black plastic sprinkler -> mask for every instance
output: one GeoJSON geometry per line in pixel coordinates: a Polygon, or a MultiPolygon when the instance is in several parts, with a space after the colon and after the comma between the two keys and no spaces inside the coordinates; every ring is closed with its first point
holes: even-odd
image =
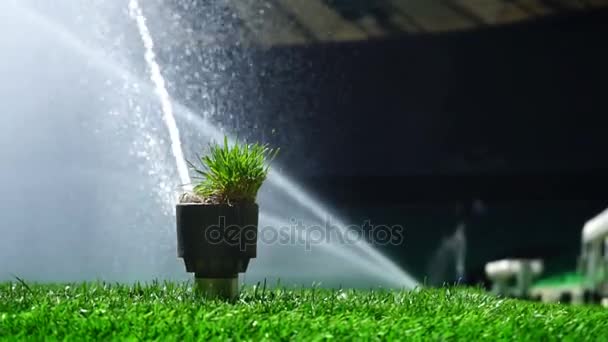
{"type": "Polygon", "coordinates": [[[238,274],[246,271],[251,258],[255,258],[257,249],[258,206],[254,203],[236,204],[232,205],[221,204],[181,203],[176,206],[178,256],[183,258],[187,272],[194,273],[197,290],[207,298],[218,298],[232,300],[238,296],[238,274]]]}
{"type": "Polygon", "coordinates": [[[257,246],[257,235],[259,208],[256,202],[257,193],[268,174],[268,164],[278,151],[259,144],[229,144],[226,136],[223,145],[211,144],[208,155],[200,158],[202,169],[189,162],[199,181],[190,190],[182,195],[176,209],[178,257],[183,258],[187,272],[194,273],[197,288],[205,297],[216,297],[226,299],[235,299],[238,294],[238,273],[245,272],[251,258],[256,258],[257,246]]]}

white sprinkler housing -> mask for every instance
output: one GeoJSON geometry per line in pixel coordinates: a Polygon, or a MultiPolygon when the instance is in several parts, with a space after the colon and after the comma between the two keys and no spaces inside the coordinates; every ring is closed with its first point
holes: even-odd
{"type": "Polygon", "coordinates": [[[536,276],[541,274],[543,270],[543,264],[542,260],[513,259],[505,259],[501,260],[486,263],[485,269],[486,275],[493,280],[506,280],[515,276],[523,270],[526,263],[529,264],[531,273],[536,276]]]}
{"type": "Polygon", "coordinates": [[[595,240],[601,239],[608,236],[608,208],[598,215],[585,223],[582,234],[583,243],[588,243],[595,240]]]}

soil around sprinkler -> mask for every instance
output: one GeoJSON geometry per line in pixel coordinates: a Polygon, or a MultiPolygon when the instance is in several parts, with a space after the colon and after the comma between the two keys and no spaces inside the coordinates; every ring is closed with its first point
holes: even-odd
{"type": "Polygon", "coordinates": [[[216,198],[214,197],[204,197],[200,196],[195,193],[191,192],[185,192],[180,195],[178,203],[183,204],[198,204],[217,205],[222,203],[216,198]]]}

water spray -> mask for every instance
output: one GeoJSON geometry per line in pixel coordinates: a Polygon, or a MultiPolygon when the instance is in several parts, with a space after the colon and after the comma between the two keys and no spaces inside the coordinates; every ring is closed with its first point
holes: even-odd
{"type": "Polygon", "coordinates": [[[174,114],[170,96],[167,90],[164,79],[161,72],[160,66],[156,60],[156,56],[154,52],[154,43],[147,25],[145,17],[139,4],[138,0],[130,0],[129,5],[129,11],[130,15],[136,22],[143,43],[145,48],[145,54],[144,56],[150,72],[150,76],[155,86],[155,90],[161,103],[163,119],[170,135],[171,147],[175,160],[181,183],[185,190],[192,190],[191,180],[181,145],[181,140],[174,114]]]}

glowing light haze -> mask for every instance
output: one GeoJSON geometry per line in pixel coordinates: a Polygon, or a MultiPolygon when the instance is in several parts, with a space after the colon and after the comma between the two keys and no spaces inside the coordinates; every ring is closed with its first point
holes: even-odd
{"type": "MultiPolygon", "coordinates": [[[[17,275],[27,279],[43,281],[113,280],[189,279],[175,251],[174,205],[176,191],[190,182],[184,158],[200,152],[200,148],[230,132],[230,127],[218,128],[201,115],[214,108],[196,108],[197,114],[171,99],[162,70],[154,54],[154,40],[146,24],[154,19],[144,17],[147,8],[140,8],[135,0],[128,4],[120,1],[83,0],[47,1],[0,1],[0,75],[0,100],[4,106],[0,119],[0,159],[5,167],[0,169],[0,218],[0,281],[17,275]]],[[[349,245],[322,243],[307,252],[301,245],[261,244],[245,278],[247,282],[280,278],[282,283],[309,284],[317,280],[327,285],[412,287],[416,281],[364,241],[349,245]]],[[[316,199],[275,168],[259,194],[260,226],[288,225],[294,217],[308,225],[324,223],[329,218],[342,231],[346,225],[316,199]]]]}

